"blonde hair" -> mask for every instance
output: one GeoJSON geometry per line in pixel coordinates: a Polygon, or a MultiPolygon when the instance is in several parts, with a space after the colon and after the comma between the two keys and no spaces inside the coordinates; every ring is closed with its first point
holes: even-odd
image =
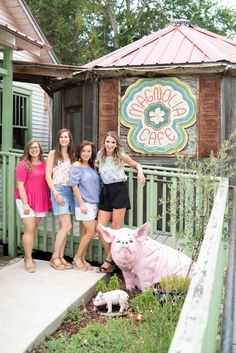
{"type": "Polygon", "coordinates": [[[122,166],[123,164],[122,157],[123,151],[118,134],[114,131],[108,131],[103,138],[101,144],[101,148],[99,154],[98,161],[100,166],[104,164],[106,156],[105,141],[107,137],[111,137],[115,139],[117,145],[113,152],[112,156],[115,164],[119,166],[122,166]]]}

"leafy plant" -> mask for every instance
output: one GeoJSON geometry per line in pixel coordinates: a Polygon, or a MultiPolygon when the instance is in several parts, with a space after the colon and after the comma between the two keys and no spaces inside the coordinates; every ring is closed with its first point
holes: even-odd
{"type": "Polygon", "coordinates": [[[160,281],[160,287],[167,293],[173,292],[182,293],[187,293],[191,280],[191,278],[187,276],[186,277],[174,275],[167,277],[162,277],[160,281]]]}
{"type": "Polygon", "coordinates": [[[108,283],[106,284],[104,280],[99,280],[97,285],[96,290],[98,292],[106,292],[118,289],[122,288],[121,287],[121,281],[116,274],[115,274],[111,276],[108,283]]]}
{"type": "Polygon", "coordinates": [[[176,187],[176,196],[173,202],[177,202],[177,207],[172,207],[170,202],[170,215],[173,209],[177,209],[177,213],[171,216],[171,225],[176,226],[178,237],[183,239],[183,245],[190,253],[194,262],[197,258],[209,218],[214,200],[215,193],[217,189],[219,182],[222,178],[229,178],[235,175],[236,169],[232,152],[236,145],[235,140],[236,130],[230,135],[229,140],[224,142],[218,152],[214,153],[212,151],[208,158],[203,159],[190,157],[181,155],[177,157],[177,167],[179,168],[178,181],[176,187]]]}
{"type": "Polygon", "coordinates": [[[151,308],[156,305],[157,301],[157,300],[154,295],[153,291],[154,290],[150,288],[139,294],[134,298],[130,300],[131,305],[139,312],[143,312],[150,309],[151,308]]]}
{"type": "Polygon", "coordinates": [[[63,320],[63,324],[70,323],[68,322],[75,321],[79,321],[83,320],[84,316],[84,314],[77,308],[73,307],[68,310],[66,315],[64,319],[63,320]]]}
{"type": "Polygon", "coordinates": [[[102,279],[98,281],[96,288],[96,292],[103,292],[103,293],[107,292],[107,285],[103,279],[102,279]]]}

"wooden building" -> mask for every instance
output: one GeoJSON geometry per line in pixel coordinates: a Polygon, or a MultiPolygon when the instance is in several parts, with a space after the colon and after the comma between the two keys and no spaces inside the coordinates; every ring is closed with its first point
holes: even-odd
{"type": "Polygon", "coordinates": [[[83,70],[74,73],[73,78],[53,83],[50,87],[55,93],[55,107],[54,124],[55,130],[62,126],[66,126],[72,130],[76,143],[86,138],[99,142],[100,137],[108,130],[114,130],[118,131],[126,152],[147,164],[152,163],[172,164],[177,154],[206,157],[211,150],[216,151],[223,140],[228,137],[230,132],[236,128],[236,111],[235,107],[236,95],[236,42],[201,28],[185,20],[179,20],[172,23],[165,28],[83,66],[83,70]]]}

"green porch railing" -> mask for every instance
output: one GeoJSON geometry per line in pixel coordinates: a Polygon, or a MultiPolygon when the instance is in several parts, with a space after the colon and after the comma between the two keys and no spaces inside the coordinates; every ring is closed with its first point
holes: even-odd
{"type": "Polygon", "coordinates": [[[227,209],[228,180],[220,182],[215,198],[214,203],[201,248],[196,265],[196,270],[194,274],[188,291],[171,346],[168,353],[215,353],[217,349],[217,337],[219,330],[219,320],[222,302],[222,295],[224,283],[224,276],[225,270],[228,264],[228,242],[223,235],[225,227],[225,221],[224,217],[227,209]]]}

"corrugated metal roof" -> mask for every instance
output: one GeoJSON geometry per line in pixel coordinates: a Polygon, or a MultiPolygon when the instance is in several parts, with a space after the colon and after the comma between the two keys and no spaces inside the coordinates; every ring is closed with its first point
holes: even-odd
{"type": "Polygon", "coordinates": [[[175,64],[189,64],[226,61],[232,63],[236,63],[236,41],[227,38],[201,28],[186,20],[179,20],[172,23],[165,28],[130,44],[89,63],[83,66],[86,68],[105,67],[114,67],[141,66],[175,64]]]}

